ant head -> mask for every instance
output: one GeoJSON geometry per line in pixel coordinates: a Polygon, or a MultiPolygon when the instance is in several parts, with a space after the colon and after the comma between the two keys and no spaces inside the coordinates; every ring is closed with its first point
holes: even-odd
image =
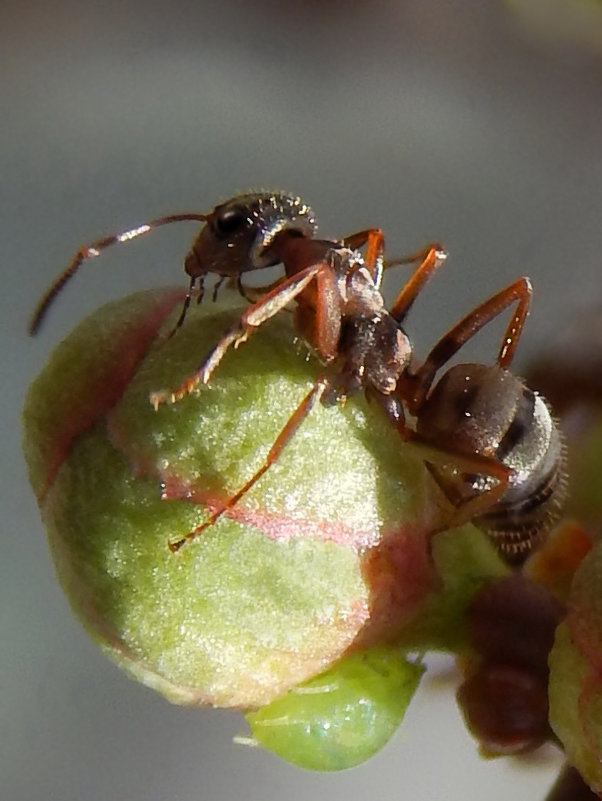
{"type": "Polygon", "coordinates": [[[311,238],[315,235],[317,227],[313,212],[300,198],[282,193],[262,193],[241,194],[219,205],[206,217],[207,222],[194,242],[190,256],[186,261],[185,270],[192,277],[210,272],[232,276],[278,263],[279,259],[269,252],[276,236],[284,231],[311,238]]]}

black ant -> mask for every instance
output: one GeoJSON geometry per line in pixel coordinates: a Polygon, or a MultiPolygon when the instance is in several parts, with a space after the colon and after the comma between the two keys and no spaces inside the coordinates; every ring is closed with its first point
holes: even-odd
{"type": "Polygon", "coordinates": [[[207,384],[227,350],[244,342],[256,329],[295,300],[295,327],[327,367],[284,426],[257,472],[200,526],[169,546],[173,552],[202,533],[233,507],[273,464],[318,400],[330,406],[361,389],[378,402],[404,442],[417,444],[433,476],[454,509],[447,528],[471,520],[489,533],[501,553],[510,561],[520,561],[559,517],[566,492],[563,442],[546,401],[508,371],[529,310],[532,291],[528,278],[518,279],[467,314],[434,346],[421,366],[414,362],[411,343],[402,325],[419,292],[448,256],[437,243],[407,257],[384,263],[384,236],[380,229],[367,229],[338,241],[315,239],[316,226],[313,212],[298,198],[282,193],[249,193],[220,204],[211,213],[167,216],[120,235],[108,237],[82,249],[41,300],[29,330],[35,334],[52,300],[83,262],[111,244],[132,239],[159,225],[182,220],[200,220],[205,222],[184,263],[191,284],[174,332],[183,322],[197,281],[201,300],[205,275],[211,271],[220,276],[213,296],[225,278],[234,279],[242,295],[241,273],[281,263],[286,273],[245,310],[238,322],[225,332],[200,365],[177,389],[151,393],[152,406],[177,402],[200,384],[207,384]],[[433,385],[437,372],[484,326],[515,302],[517,307],[506,329],[495,364],[455,364],[433,385]],[[390,308],[386,309],[380,288],[384,268],[404,263],[417,265],[390,308]],[[405,412],[415,418],[415,427],[407,425],[405,412]]]}

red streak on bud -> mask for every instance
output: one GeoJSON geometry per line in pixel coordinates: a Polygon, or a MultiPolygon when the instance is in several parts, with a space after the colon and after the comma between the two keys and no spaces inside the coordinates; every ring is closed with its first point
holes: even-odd
{"type": "Polygon", "coordinates": [[[361,633],[360,644],[366,646],[380,642],[398,633],[414,616],[437,585],[438,580],[428,546],[428,530],[414,525],[406,525],[397,531],[388,533],[378,546],[367,551],[363,558],[362,571],[371,593],[370,625],[361,633]]]}
{"type": "MultiPolygon", "coordinates": [[[[436,585],[437,579],[428,547],[428,529],[413,525],[406,525],[394,530],[389,526],[378,529],[358,526],[348,523],[296,517],[290,514],[268,512],[239,505],[229,510],[226,517],[259,531],[271,540],[302,538],[314,538],[352,548],[360,554],[362,575],[369,590],[368,608],[357,609],[363,627],[353,647],[367,647],[395,635],[420,609],[424,601],[436,585]]],[[[223,504],[225,495],[193,489],[173,477],[163,484],[162,498],[184,500],[207,506],[206,515],[223,504]]],[[[184,547],[195,548],[193,541],[184,547]]]]}
{"type": "Polygon", "coordinates": [[[155,340],[164,321],[183,297],[182,289],[160,290],[155,294],[149,292],[149,304],[132,317],[121,330],[117,329],[108,349],[104,349],[94,370],[87,373],[86,380],[73,389],[73,394],[66,392],[62,412],[55,421],[47,448],[45,479],[38,493],[38,502],[42,504],[62,464],[69,452],[74,439],[89,429],[117,403],[148,350],[155,340]]]}

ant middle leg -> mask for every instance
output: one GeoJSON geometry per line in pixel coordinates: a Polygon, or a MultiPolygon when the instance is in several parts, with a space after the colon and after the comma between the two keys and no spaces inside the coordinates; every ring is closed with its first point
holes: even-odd
{"type": "Polygon", "coordinates": [[[186,543],[201,535],[223,515],[233,508],[279,458],[283,450],[293,437],[304,420],[329,387],[329,380],[322,375],[314,384],[311,389],[292,414],[272,445],[263,463],[250,479],[209,516],[206,521],[180,539],[169,543],[169,547],[172,552],[176,552],[186,543]]]}
{"type": "Polygon", "coordinates": [[[171,339],[177,332],[184,322],[191,304],[192,298],[196,288],[197,282],[200,282],[200,287],[199,294],[197,298],[197,303],[201,302],[203,295],[203,286],[204,276],[193,276],[190,280],[189,287],[184,299],[179,317],[173,327],[167,335],[167,339],[171,339]]]}

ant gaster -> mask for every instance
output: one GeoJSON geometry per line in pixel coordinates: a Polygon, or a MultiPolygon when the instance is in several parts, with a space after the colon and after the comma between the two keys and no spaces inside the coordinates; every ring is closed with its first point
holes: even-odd
{"type": "Polygon", "coordinates": [[[290,417],[255,474],[199,527],[169,545],[173,552],[202,533],[233,507],[273,464],[318,400],[328,406],[361,389],[381,406],[403,441],[415,444],[453,509],[447,528],[470,520],[489,533],[500,552],[510,561],[520,561],[559,517],[566,492],[563,442],[547,403],[507,369],[512,361],[530,305],[532,289],[528,278],[518,279],[467,314],[432,349],[421,366],[414,362],[411,342],[401,325],[426,282],[446,259],[446,252],[436,243],[408,257],[384,263],[384,237],[379,229],[362,230],[339,241],[317,239],[314,213],[298,198],[282,193],[249,193],[232,198],[207,214],[171,215],[120,235],[108,237],[81,249],[41,300],[29,329],[35,334],[52,300],[86,259],[97,255],[107,246],[132,239],[160,225],[180,220],[200,220],[206,223],[195,240],[184,264],[191,284],[174,332],[182,323],[198,281],[200,301],[205,277],[210,271],[220,276],[213,296],[226,277],[235,280],[242,295],[241,273],[281,263],[285,273],[227,329],[200,365],[177,389],[151,393],[151,404],[175,403],[200,384],[207,384],[228,349],[245,341],[256,329],[295,300],[295,326],[326,367],[290,417]],[[469,339],[512,304],[516,304],[494,365],[466,364],[453,366],[434,384],[436,375],[469,339]],[[388,310],[380,289],[384,268],[406,262],[417,266],[388,310]],[[406,422],[406,412],[416,420],[413,427],[406,422]]]}

